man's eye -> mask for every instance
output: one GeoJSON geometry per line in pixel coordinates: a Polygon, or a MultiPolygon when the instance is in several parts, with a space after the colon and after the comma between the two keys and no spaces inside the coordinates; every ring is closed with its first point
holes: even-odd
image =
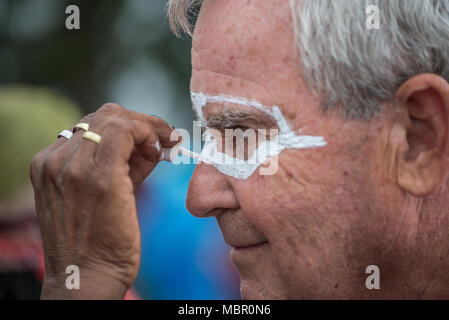
{"type": "Polygon", "coordinates": [[[233,126],[231,127],[226,127],[220,128],[220,131],[225,132],[237,132],[235,131],[241,132],[239,131],[245,132],[249,129],[248,127],[240,126],[233,126]]]}

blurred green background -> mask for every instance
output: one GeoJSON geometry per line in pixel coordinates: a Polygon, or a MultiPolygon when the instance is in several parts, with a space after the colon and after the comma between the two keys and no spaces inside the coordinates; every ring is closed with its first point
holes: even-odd
{"type": "MultiPolygon", "coordinates": [[[[178,39],[174,37],[169,28],[166,16],[166,0],[88,0],[76,1],[54,0],[0,0],[0,85],[22,85],[43,87],[63,96],[77,105],[82,115],[93,112],[106,102],[115,102],[135,111],[158,115],[175,127],[191,128],[192,115],[189,93],[190,63],[190,38],[178,39]],[[65,22],[69,15],[65,13],[66,7],[73,4],[79,7],[81,14],[81,28],[77,30],[67,30],[65,22]]],[[[31,157],[28,155],[19,159],[20,164],[3,154],[3,168],[14,166],[23,172],[31,157]]],[[[8,171],[8,176],[11,190],[29,176],[8,171]]],[[[23,141],[9,140],[4,132],[0,138],[0,144],[16,144],[23,141]]],[[[35,149],[27,145],[29,153],[39,151],[45,145],[34,142],[35,149]]],[[[3,187],[0,194],[11,193],[3,187]]],[[[5,123],[7,110],[4,110],[2,117],[5,123]]],[[[40,107],[29,107],[31,113],[40,107]]],[[[49,127],[54,132],[64,129],[49,127]]],[[[45,144],[49,144],[52,140],[44,140],[45,144]]],[[[6,130],[5,126],[0,126],[0,130],[6,130]]],[[[47,123],[55,123],[48,119],[47,123]]]]}
{"type": "MultiPolygon", "coordinates": [[[[187,37],[178,40],[170,31],[166,14],[166,0],[0,0],[0,246],[2,237],[11,243],[8,224],[2,226],[2,214],[9,209],[14,216],[17,207],[10,202],[25,202],[20,210],[26,211],[33,197],[23,190],[28,184],[29,164],[33,155],[56,139],[58,133],[78,120],[82,115],[95,111],[106,102],[117,102],[129,109],[161,117],[173,126],[191,131],[193,116],[189,93],[191,40],[187,37]],[[78,5],[81,15],[80,30],[67,30],[65,22],[68,16],[65,12],[68,5],[78,5]]],[[[238,278],[228,258],[228,247],[224,244],[215,220],[194,218],[185,210],[185,194],[194,165],[176,166],[164,163],[159,165],[137,194],[137,201],[142,231],[142,262],[136,285],[138,295],[143,298],[156,299],[239,299],[238,278]]],[[[12,265],[6,254],[0,251],[0,272],[4,265],[12,265]]],[[[40,260],[32,255],[33,263],[38,265],[40,260]]],[[[14,264],[19,268],[23,259],[14,264]]],[[[14,248],[9,256],[14,256],[14,248]]]]}
{"type": "Polygon", "coordinates": [[[190,38],[177,39],[171,34],[165,14],[166,0],[87,0],[77,1],[55,0],[0,0],[0,84],[25,83],[54,88],[72,100],[82,108],[83,113],[90,113],[106,102],[111,101],[123,104],[127,107],[151,113],[153,111],[174,122],[173,125],[183,127],[191,123],[192,116],[188,92],[190,73],[190,38]],[[79,6],[81,13],[81,30],[67,30],[65,26],[66,17],[65,8],[72,4],[79,6]]]}

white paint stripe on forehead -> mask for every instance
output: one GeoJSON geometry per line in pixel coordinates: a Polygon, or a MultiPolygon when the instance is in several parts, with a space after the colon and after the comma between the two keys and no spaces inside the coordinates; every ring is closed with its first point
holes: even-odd
{"type": "Polygon", "coordinates": [[[281,135],[288,135],[293,131],[278,106],[265,106],[258,102],[254,100],[249,100],[245,98],[239,97],[234,97],[222,94],[213,96],[201,93],[191,92],[192,103],[197,113],[200,118],[200,120],[205,121],[204,117],[203,110],[207,103],[230,103],[243,106],[250,107],[260,110],[274,118],[277,123],[281,135]]]}
{"type": "Polygon", "coordinates": [[[221,94],[213,96],[200,93],[191,92],[191,97],[194,108],[201,120],[204,120],[202,109],[206,106],[207,103],[228,103],[250,107],[258,109],[272,116],[273,116],[270,110],[273,107],[267,107],[256,101],[252,100],[247,100],[249,99],[239,97],[239,98],[221,94]]]}

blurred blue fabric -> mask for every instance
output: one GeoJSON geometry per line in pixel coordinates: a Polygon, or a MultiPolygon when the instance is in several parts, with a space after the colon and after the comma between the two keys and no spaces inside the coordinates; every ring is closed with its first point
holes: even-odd
{"type": "Polygon", "coordinates": [[[202,219],[192,216],[186,209],[185,202],[189,181],[194,169],[194,165],[176,165],[166,162],[161,162],[145,182],[143,187],[137,192],[137,203],[142,236],[142,254],[140,271],[135,286],[140,296],[145,299],[240,299],[238,274],[229,259],[229,248],[223,240],[215,218],[202,219]]]}

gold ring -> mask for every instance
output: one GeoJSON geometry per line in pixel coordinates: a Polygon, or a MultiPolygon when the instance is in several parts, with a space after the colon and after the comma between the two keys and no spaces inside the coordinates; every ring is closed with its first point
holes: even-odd
{"type": "Polygon", "coordinates": [[[81,129],[85,131],[88,131],[89,129],[89,124],[87,123],[79,123],[75,125],[73,129],[73,132],[76,132],[76,129],[81,129]]]}
{"type": "Polygon", "coordinates": [[[87,131],[83,133],[82,138],[89,140],[98,144],[101,142],[102,137],[98,134],[90,131],[87,131]]]}

